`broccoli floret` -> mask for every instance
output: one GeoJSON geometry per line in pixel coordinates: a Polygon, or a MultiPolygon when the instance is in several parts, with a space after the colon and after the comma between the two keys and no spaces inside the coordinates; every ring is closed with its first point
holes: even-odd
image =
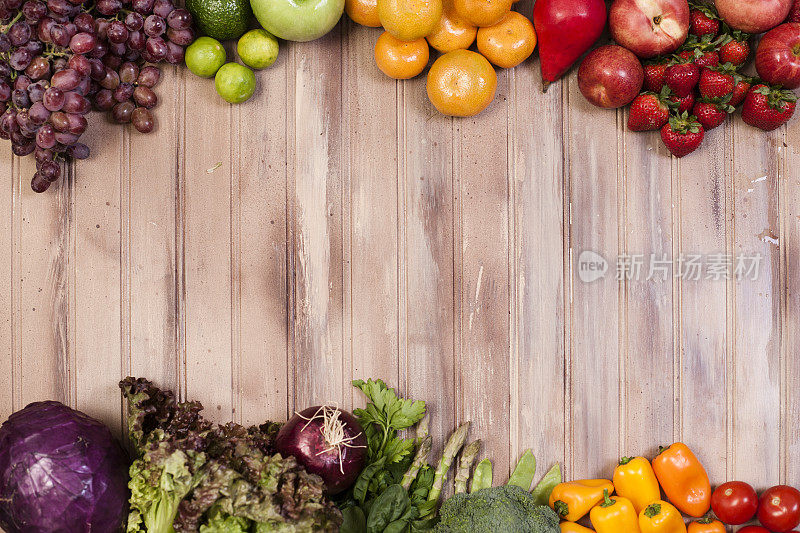
{"type": "Polygon", "coordinates": [[[505,533],[559,533],[559,519],[555,512],[547,506],[537,505],[531,494],[518,486],[502,486],[484,489],[471,494],[464,493],[455,495],[444,503],[441,509],[441,521],[435,528],[436,533],[495,533],[501,531],[505,533]]]}

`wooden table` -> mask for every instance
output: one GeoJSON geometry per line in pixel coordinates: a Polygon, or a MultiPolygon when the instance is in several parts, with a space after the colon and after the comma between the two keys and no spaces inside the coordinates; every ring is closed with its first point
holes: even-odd
{"type": "Polygon", "coordinates": [[[632,134],[624,128],[627,113],[594,109],[580,96],[574,74],[542,94],[537,59],[500,74],[496,101],[474,120],[441,117],[427,101],[424,77],[401,83],[385,78],[374,65],[371,51],[379,32],[346,23],[317,43],[284,46],[276,66],[258,74],[259,91],[249,104],[224,106],[210,81],[194,77],[184,69],[169,70],[159,86],[158,132],[148,137],[96,118],[88,138],[94,156],[74,166],[68,179],[43,196],[30,192],[33,158],[15,159],[3,144],[0,245],[8,254],[0,264],[2,327],[0,331],[0,417],[40,399],[56,398],[102,419],[120,431],[122,407],[116,382],[125,375],[145,376],[203,402],[210,418],[248,423],[285,418],[297,409],[325,401],[348,407],[363,401],[348,383],[354,378],[382,377],[408,395],[429,401],[433,432],[438,438],[468,418],[502,476],[526,447],[534,449],[543,467],[562,460],[569,476],[607,476],[620,454],[652,454],[658,445],[682,439],[697,449],[715,481],[738,477],[763,486],[779,481],[800,482],[800,264],[800,119],[769,135],[745,126],[739,118],[713,132],[700,151],[680,161],[670,157],[656,134],[632,134]],[[761,255],[759,275],[717,280],[676,276],[672,267],[662,279],[646,280],[651,256],[677,260],[684,254],[761,255]],[[578,257],[586,250],[600,254],[609,264],[604,278],[583,282],[578,257]],[[646,258],[639,279],[615,279],[619,255],[646,258]]]}

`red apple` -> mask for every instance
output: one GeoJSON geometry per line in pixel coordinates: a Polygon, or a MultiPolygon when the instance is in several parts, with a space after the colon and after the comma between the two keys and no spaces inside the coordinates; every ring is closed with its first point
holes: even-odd
{"type": "Polygon", "coordinates": [[[761,79],[772,85],[779,85],[786,89],[795,89],[800,87],[800,23],[787,23],[773,29],[766,33],[760,42],[756,54],[756,68],[761,79]]]}
{"type": "Polygon", "coordinates": [[[687,0],[614,0],[610,10],[609,21],[611,33],[614,40],[640,57],[648,58],[673,52],[685,42],[690,24],[690,11],[687,0]]]}
{"type": "Polygon", "coordinates": [[[769,30],[784,22],[792,6],[793,0],[716,0],[716,7],[719,14],[724,21],[733,28],[747,33],[758,34],[769,30]]]}
{"type": "Polygon", "coordinates": [[[800,0],[794,0],[793,4],[790,10],[789,15],[786,20],[786,22],[800,22],[800,0]]]}
{"type": "Polygon", "coordinates": [[[596,106],[606,108],[619,108],[629,103],[640,93],[644,80],[644,71],[640,61],[632,52],[618,45],[605,45],[594,50],[583,60],[578,72],[578,81],[580,90],[589,102],[596,106]]]}

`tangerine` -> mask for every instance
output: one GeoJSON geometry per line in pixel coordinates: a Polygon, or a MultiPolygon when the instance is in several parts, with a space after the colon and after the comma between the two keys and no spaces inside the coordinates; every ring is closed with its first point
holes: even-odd
{"type": "Polygon", "coordinates": [[[534,26],[528,18],[517,12],[511,11],[499,22],[493,26],[480,28],[477,33],[477,50],[492,63],[500,68],[513,68],[521,63],[531,56],[537,44],[537,38],[534,26]]]}
{"type": "Polygon", "coordinates": [[[445,53],[459,49],[467,49],[472,45],[476,38],[477,32],[477,27],[472,24],[455,12],[454,8],[446,6],[440,19],[436,25],[434,30],[427,37],[429,44],[434,48],[440,52],[445,53]]]}
{"type": "Polygon", "coordinates": [[[427,92],[430,100],[439,112],[445,115],[464,117],[476,115],[485,109],[494,100],[497,84],[497,75],[489,61],[480,54],[467,50],[456,50],[447,53],[438,58],[431,67],[427,81],[427,92]]]}
{"type": "Polygon", "coordinates": [[[443,7],[442,0],[378,0],[377,5],[380,22],[386,31],[401,41],[415,41],[430,34],[442,16],[443,7]]]}
{"type": "Polygon", "coordinates": [[[454,0],[454,6],[457,13],[475,26],[484,27],[496,25],[511,9],[512,5],[512,0],[454,0]]]}
{"type": "Polygon", "coordinates": [[[381,23],[378,15],[377,0],[345,0],[345,10],[348,16],[355,22],[363,26],[372,27],[380,27],[381,23]]]}
{"type": "Polygon", "coordinates": [[[396,79],[410,79],[420,74],[426,68],[429,58],[429,47],[427,41],[423,38],[413,41],[400,41],[387,32],[384,32],[377,41],[375,47],[375,58],[378,68],[389,77],[396,79]]]}

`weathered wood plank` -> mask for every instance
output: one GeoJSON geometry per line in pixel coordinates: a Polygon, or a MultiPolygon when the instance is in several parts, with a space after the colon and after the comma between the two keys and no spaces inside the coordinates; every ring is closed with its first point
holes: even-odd
{"type": "Polygon", "coordinates": [[[460,292],[458,300],[460,351],[456,359],[457,391],[457,416],[472,423],[470,440],[479,438],[483,441],[485,454],[493,459],[496,481],[506,480],[511,465],[518,458],[510,457],[510,351],[510,292],[509,265],[509,212],[508,93],[509,89],[508,72],[500,71],[498,75],[497,95],[491,105],[477,117],[455,120],[455,138],[454,187],[457,212],[455,237],[457,250],[456,277],[460,292]]]}
{"type": "Polygon", "coordinates": [[[287,248],[286,244],[287,204],[287,137],[285,125],[287,120],[287,56],[291,51],[284,46],[277,62],[267,70],[257,73],[258,90],[248,107],[240,107],[236,115],[239,122],[238,150],[239,168],[239,187],[233,191],[235,208],[238,212],[239,233],[233,237],[238,250],[240,270],[233,275],[239,278],[239,305],[236,311],[240,317],[240,347],[237,383],[239,388],[238,417],[243,423],[255,423],[267,420],[284,420],[288,414],[288,376],[292,369],[288,366],[287,327],[287,248]]]}
{"type": "Polygon", "coordinates": [[[568,176],[570,195],[570,238],[572,254],[571,334],[570,387],[571,413],[570,441],[572,453],[572,464],[568,475],[574,478],[609,475],[620,450],[619,433],[607,429],[619,427],[619,406],[623,392],[619,384],[620,325],[619,314],[619,284],[616,280],[616,263],[619,252],[619,182],[617,153],[621,148],[618,141],[617,113],[610,111],[602,112],[592,107],[579,92],[574,74],[560,83],[568,83],[568,93],[564,103],[567,123],[568,176]],[[593,281],[589,262],[603,262],[592,253],[604,258],[608,269],[603,276],[593,281]],[[590,121],[585,118],[590,112],[594,118],[590,121]]]}
{"type": "Polygon", "coordinates": [[[75,402],[74,373],[74,324],[72,312],[74,303],[74,272],[72,268],[73,237],[72,176],[65,176],[43,194],[32,193],[29,183],[36,167],[32,157],[17,159],[21,184],[19,203],[21,218],[19,242],[16,252],[20,257],[18,313],[19,317],[20,399],[19,408],[31,402],[49,399],[71,404],[75,402]]]}
{"type": "Polygon", "coordinates": [[[728,286],[714,280],[693,279],[692,266],[678,264],[682,257],[688,262],[693,256],[713,253],[728,253],[726,233],[728,227],[727,174],[730,145],[729,127],[712,132],[717,140],[705,143],[700,150],[678,162],[679,188],[679,217],[676,230],[679,235],[679,247],[674,268],[680,279],[680,375],[675,377],[680,401],[680,431],[677,437],[683,439],[702,459],[712,479],[719,480],[726,479],[728,449],[727,426],[728,421],[727,398],[727,306],[728,286]]]}
{"type": "MultiPolygon", "coordinates": [[[[566,460],[565,429],[565,274],[563,147],[562,139],[563,123],[561,90],[542,93],[538,62],[530,60],[510,73],[509,113],[510,179],[513,215],[510,246],[513,257],[512,295],[514,312],[511,325],[512,352],[511,369],[511,451],[512,459],[531,447],[538,459],[540,475],[555,462],[566,460]]],[[[524,1],[516,7],[523,14],[531,14],[533,2],[524,1]]]]}
{"type": "Polygon", "coordinates": [[[621,249],[634,266],[623,283],[624,350],[621,359],[620,378],[624,393],[620,430],[622,455],[653,454],[659,445],[671,443],[675,433],[674,418],[676,407],[674,399],[675,335],[675,296],[677,285],[671,268],[660,272],[664,259],[671,260],[673,253],[673,189],[671,157],[657,133],[645,134],[630,132],[623,124],[624,218],[622,222],[621,249]]]}
{"type": "MultiPolygon", "coordinates": [[[[343,52],[343,130],[349,133],[342,149],[348,152],[347,175],[342,176],[343,185],[349,184],[349,211],[344,220],[344,240],[349,243],[343,265],[351,312],[346,321],[352,320],[350,339],[346,340],[345,353],[352,357],[352,377],[358,379],[381,377],[396,385],[399,379],[399,308],[403,297],[400,293],[398,242],[405,222],[398,215],[398,91],[402,90],[402,83],[386,77],[375,65],[373,47],[381,31],[347,21],[343,52]]],[[[343,401],[349,402],[346,389],[343,401]]]]}
{"type": "Polygon", "coordinates": [[[183,145],[179,155],[182,161],[183,181],[183,257],[185,301],[186,397],[202,401],[209,417],[218,421],[230,421],[233,415],[232,337],[231,240],[231,190],[238,179],[238,167],[233,155],[231,127],[233,108],[217,95],[212,81],[190,78],[185,85],[185,115],[183,119],[183,145]],[[197,102],[203,102],[203,109],[197,108],[197,102]]]}
{"type": "Polygon", "coordinates": [[[180,390],[178,370],[181,349],[178,345],[177,327],[183,320],[183,309],[178,307],[178,253],[176,232],[183,230],[177,223],[177,211],[181,204],[178,197],[179,166],[182,162],[178,151],[183,141],[182,117],[185,103],[183,96],[184,74],[173,68],[163,67],[161,83],[155,89],[159,98],[159,104],[155,111],[157,126],[153,133],[143,136],[132,131],[129,138],[130,162],[126,195],[127,205],[120,206],[123,212],[127,211],[128,226],[123,226],[123,283],[122,290],[123,300],[122,319],[129,321],[121,327],[127,335],[122,337],[131,356],[127,370],[131,375],[145,377],[162,386],[176,391],[180,390]]]}
{"type": "Polygon", "coordinates": [[[75,194],[73,199],[74,253],[70,270],[74,271],[75,280],[74,311],[75,322],[74,339],[76,396],[73,400],[78,409],[101,420],[115,430],[121,429],[121,396],[117,385],[129,354],[122,352],[121,315],[121,223],[127,223],[128,210],[121,210],[121,202],[127,195],[127,177],[129,165],[128,128],[110,122],[95,115],[91,129],[87,130],[85,142],[93,148],[92,158],[74,163],[75,194]]]}
{"type": "Polygon", "coordinates": [[[16,323],[15,319],[18,315],[15,298],[18,289],[15,272],[19,257],[15,253],[18,242],[14,235],[19,223],[15,200],[17,199],[19,183],[16,177],[13,157],[10,146],[5,141],[0,149],[0,183],[2,187],[0,194],[0,210],[2,217],[0,224],[0,249],[6,251],[0,265],[0,373],[3,377],[0,395],[0,420],[4,420],[18,407],[16,403],[18,394],[17,383],[19,378],[15,329],[16,323]]]}
{"type": "Polygon", "coordinates": [[[341,28],[337,28],[321,40],[293,48],[293,64],[290,68],[294,76],[289,85],[289,93],[294,100],[290,109],[293,135],[290,155],[294,178],[289,185],[292,206],[291,233],[294,303],[291,311],[294,323],[293,399],[290,403],[292,410],[343,398],[345,389],[349,389],[342,365],[346,353],[343,347],[343,200],[342,179],[347,170],[342,155],[343,140],[341,94],[342,71],[341,54],[341,28]]]}
{"type": "Polygon", "coordinates": [[[401,137],[400,186],[403,192],[401,222],[406,227],[401,262],[406,285],[402,288],[405,299],[401,320],[405,321],[407,335],[403,365],[404,389],[410,398],[426,400],[430,419],[430,430],[434,438],[432,457],[439,457],[446,438],[456,425],[455,399],[456,393],[454,362],[457,351],[455,340],[457,288],[454,276],[455,262],[453,151],[453,119],[442,115],[431,105],[426,92],[426,78],[422,76],[401,84],[401,137]]]}
{"type": "Polygon", "coordinates": [[[778,482],[780,474],[781,361],[780,256],[778,197],[779,154],[776,150],[784,131],[768,134],[746,125],[737,117],[734,128],[733,204],[734,216],[731,234],[734,269],[740,266],[749,267],[752,259],[758,258],[758,268],[753,273],[745,272],[734,277],[734,290],[732,295],[734,345],[733,358],[733,439],[733,478],[747,480],[757,486],[769,486],[778,482]],[[754,465],[753,457],[760,458],[754,465]]]}
{"type": "Polygon", "coordinates": [[[800,426],[800,390],[796,385],[800,379],[800,290],[800,150],[795,143],[800,137],[800,120],[791,121],[783,135],[779,138],[778,147],[782,163],[778,192],[780,200],[779,205],[781,220],[781,275],[780,286],[783,298],[782,312],[783,344],[783,364],[781,369],[784,374],[782,390],[783,418],[782,481],[791,483],[800,477],[800,441],[797,437],[800,426]]]}

